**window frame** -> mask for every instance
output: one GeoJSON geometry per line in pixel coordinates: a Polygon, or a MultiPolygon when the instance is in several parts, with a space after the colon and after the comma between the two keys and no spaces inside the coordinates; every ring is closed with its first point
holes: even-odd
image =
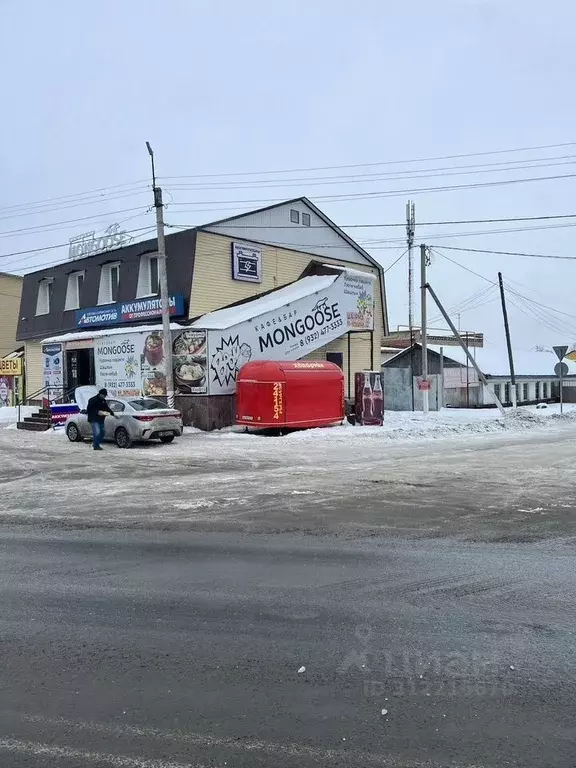
{"type": "Polygon", "coordinates": [[[103,306],[118,302],[118,294],[115,298],[113,295],[112,270],[117,268],[118,276],[116,290],[119,291],[121,276],[121,261],[115,261],[101,264],[100,279],[98,295],[98,306],[103,306]]]}
{"type": "Polygon", "coordinates": [[[290,209],[290,222],[293,224],[300,224],[300,213],[301,212],[296,209],[290,209]]]}
{"type": "Polygon", "coordinates": [[[309,227],[311,226],[311,217],[310,213],[302,212],[301,217],[301,222],[302,226],[309,227]]]}
{"type": "Polygon", "coordinates": [[[140,256],[138,277],[137,292],[137,298],[143,298],[151,296],[160,296],[159,267],[159,255],[156,251],[145,253],[140,256]],[[152,262],[154,260],[156,264],[156,274],[157,290],[154,292],[152,262]]]}
{"type": "Polygon", "coordinates": [[[84,283],[85,275],[85,270],[78,271],[75,271],[68,274],[68,279],[65,302],[65,311],[72,311],[81,307],[81,289],[84,283]]]}
{"type": "Polygon", "coordinates": [[[35,312],[35,316],[49,315],[52,310],[53,296],[53,289],[54,277],[44,277],[38,283],[38,287],[35,312]],[[45,295],[41,297],[41,292],[45,295]]]}

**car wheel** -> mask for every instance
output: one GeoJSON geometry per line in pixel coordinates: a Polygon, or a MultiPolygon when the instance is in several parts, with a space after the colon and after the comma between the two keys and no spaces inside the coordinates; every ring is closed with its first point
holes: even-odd
{"type": "Polygon", "coordinates": [[[67,426],[66,432],[68,439],[72,442],[81,442],[83,439],[77,426],[73,422],[67,426]]]}
{"type": "Polygon", "coordinates": [[[173,442],[174,440],[174,435],[170,435],[168,436],[164,436],[160,437],[160,441],[165,444],[168,444],[173,442]]]}
{"type": "Polygon", "coordinates": [[[123,426],[116,429],[114,437],[116,443],[119,448],[130,448],[132,444],[132,440],[127,430],[123,426]]]}

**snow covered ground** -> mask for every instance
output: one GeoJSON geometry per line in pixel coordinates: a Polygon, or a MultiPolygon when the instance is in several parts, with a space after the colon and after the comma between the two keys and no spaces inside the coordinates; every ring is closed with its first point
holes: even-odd
{"type": "MultiPolygon", "coordinates": [[[[506,416],[502,417],[497,409],[443,409],[437,412],[430,412],[426,417],[420,412],[404,412],[392,411],[386,412],[383,427],[352,426],[347,422],[340,426],[296,431],[275,439],[290,443],[305,443],[321,441],[338,443],[396,441],[415,441],[446,438],[453,438],[496,433],[511,433],[566,424],[576,420],[576,405],[566,404],[561,416],[559,404],[552,404],[541,410],[533,406],[522,406],[517,411],[507,410],[506,416]]],[[[171,451],[179,453],[197,449],[199,441],[205,442],[207,447],[215,441],[242,441],[247,444],[255,440],[263,440],[262,435],[256,432],[247,433],[243,427],[231,427],[209,433],[185,426],[184,438],[177,441],[171,451]]],[[[0,408],[0,428],[10,426],[15,429],[18,414],[18,408],[0,408]]],[[[65,437],[63,428],[57,428],[46,433],[37,433],[35,437],[65,437]]],[[[37,409],[22,406],[22,417],[29,415],[37,409]]],[[[165,450],[162,446],[158,445],[158,450],[165,450]]]]}
{"type": "MultiPolygon", "coordinates": [[[[18,407],[0,407],[0,426],[4,426],[8,424],[15,424],[18,419],[18,407]]],[[[21,418],[23,418],[32,415],[32,413],[37,412],[38,408],[31,406],[21,406],[21,418]]]]}
{"type": "MultiPolygon", "coordinates": [[[[404,412],[392,411],[386,412],[383,427],[352,426],[347,422],[340,426],[296,431],[283,436],[281,440],[290,442],[329,441],[343,442],[360,441],[412,441],[499,433],[522,432],[529,429],[550,427],[576,421],[576,405],[566,404],[561,416],[559,404],[553,404],[542,410],[532,406],[522,406],[515,412],[509,409],[503,418],[497,409],[443,409],[437,412],[431,412],[425,417],[423,413],[408,411],[404,412]]],[[[262,438],[258,433],[246,433],[243,427],[233,427],[206,434],[194,428],[185,428],[185,435],[210,440],[253,440],[262,438]]]]}
{"type": "Polygon", "coordinates": [[[576,521],[571,475],[576,455],[576,407],[569,406],[561,418],[556,406],[541,410],[527,406],[502,418],[496,410],[446,410],[423,417],[421,413],[387,413],[384,428],[346,426],[297,432],[276,438],[229,429],[207,434],[191,429],[171,445],[147,444],[125,451],[107,443],[103,452],[95,455],[88,442],[72,445],[61,430],[37,433],[0,428],[0,481],[3,495],[0,522],[55,523],[68,526],[167,528],[176,527],[217,530],[382,532],[400,530],[457,532],[473,536],[548,535],[561,527],[567,531],[576,521]]]}

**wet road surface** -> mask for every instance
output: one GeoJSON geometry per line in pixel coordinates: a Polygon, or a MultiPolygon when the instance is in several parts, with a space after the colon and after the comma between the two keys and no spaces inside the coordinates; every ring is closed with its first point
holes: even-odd
{"type": "Polygon", "coordinates": [[[239,768],[323,766],[414,768],[573,767],[576,744],[575,633],[576,544],[570,537],[527,543],[470,542],[457,539],[373,538],[342,541],[338,537],[214,532],[72,531],[3,527],[0,536],[0,636],[3,650],[0,671],[0,765],[7,768],[183,768],[226,765],[239,768]]]}

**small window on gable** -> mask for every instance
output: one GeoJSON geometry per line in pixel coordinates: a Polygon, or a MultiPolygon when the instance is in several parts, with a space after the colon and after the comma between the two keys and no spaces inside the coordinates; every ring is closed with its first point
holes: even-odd
{"type": "Polygon", "coordinates": [[[36,308],[36,316],[49,314],[52,308],[53,284],[53,278],[45,278],[39,281],[36,308]]]}
{"type": "Polygon", "coordinates": [[[118,298],[120,271],[120,263],[116,262],[102,265],[101,270],[99,291],[98,298],[98,304],[101,305],[117,302],[118,298]]]}
{"type": "Polygon", "coordinates": [[[300,220],[300,214],[298,210],[292,209],[290,211],[290,219],[291,223],[299,224],[300,220]]]}
{"type": "Polygon", "coordinates": [[[151,254],[143,254],[140,258],[137,293],[137,297],[142,297],[159,294],[158,256],[155,252],[151,254]]]}
{"type": "Polygon", "coordinates": [[[311,219],[310,214],[302,212],[302,225],[305,226],[310,227],[311,223],[311,219]]]}
{"type": "Polygon", "coordinates": [[[65,310],[71,310],[80,308],[81,304],[81,291],[84,280],[84,271],[70,273],[68,276],[68,281],[65,305],[65,310]]]}

